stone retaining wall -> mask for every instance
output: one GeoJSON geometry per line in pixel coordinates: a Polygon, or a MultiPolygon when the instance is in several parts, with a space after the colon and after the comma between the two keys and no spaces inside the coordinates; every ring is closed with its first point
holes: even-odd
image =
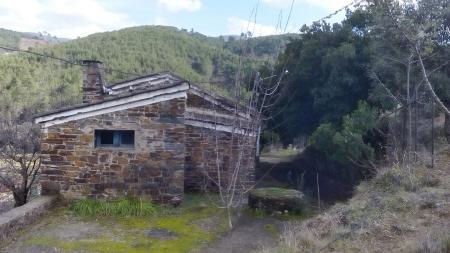
{"type": "Polygon", "coordinates": [[[41,216],[53,205],[57,198],[56,196],[41,196],[20,207],[15,208],[11,210],[0,215],[0,240],[3,240],[14,232],[19,230],[31,224],[37,220],[41,216]]]}

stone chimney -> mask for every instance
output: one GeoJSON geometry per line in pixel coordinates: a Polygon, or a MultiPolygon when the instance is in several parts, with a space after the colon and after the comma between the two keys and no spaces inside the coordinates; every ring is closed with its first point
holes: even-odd
{"type": "Polygon", "coordinates": [[[102,62],[95,60],[82,60],[83,72],[83,103],[91,103],[96,102],[103,101],[103,96],[104,92],[103,91],[105,83],[104,80],[104,72],[102,66],[102,62]]]}

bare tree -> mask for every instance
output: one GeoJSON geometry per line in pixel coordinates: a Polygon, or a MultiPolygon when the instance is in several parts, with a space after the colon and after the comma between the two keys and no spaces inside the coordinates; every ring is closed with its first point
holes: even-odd
{"type": "MultiPolygon", "coordinates": [[[[204,171],[205,177],[216,186],[219,194],[219,203],[216,205],[225,209],[228,217],[228,224],[229,228],[233,228],[232,215],[232,211],[242,207],[248,192],[254,188],[257,183],[252,180],[253,175],[249,174],[259,154],[260,148],[259,144],[261,132],[271,107],[272,107],[277,99],[278,92],[285,77],[288,73],[287,68],[288,59],[286,59],[280,70],[273,68],[270,74],[263,78],[260,73],[252,73],[254,78],[252,83],[244,81],[246,76],[244,64],[245,54],[250,51],[250,41],[255,31],[255,25],[251,30],[250,21],[246,33],[241,33],[240,44],[241,54],[238,59],[234,85],[232,94],[234,103],[232,122],[231,140],[232,150],[231,160],[227,166],[224,164],[221,146],[222,133],[218,130],[217,126],[221,118],[215,115],[220,111],[214,105],[214,123],[216,126],[216,130],[214,134],[215,150],[215,172],[204,171]]],[[[277,31],[285,33],[289,22],[291,13],[295,0],[293,0],[290,9],[288,17],[283,31],[281,18],[278,20],[277,31]]],[[[279,54],[282,50],[281,45],[275,53],[266,60],[269,62],[274,59],[278,59],[279,54]]],[[[259,2],[255,6],[253,13],[254,17],[253,24],[256,24],[259,2]]],[[[264,174],[259,180],[265,178],[264,174]]],[[[271,171],[269,170],[266,175],[271,171]]]]}
{"type": "Polygon", "coordinates": [[[214,114],[213,118],[216,129],[213,134],[214,150],[214,164],[215,168],[213,172],[206,169],[203,172],[208,182],[212,183],[214,187],[218,191],[219,201],[215,203],[219,207],[225,209],[228,217],[228,224],[231,229],[233,227],[232,216],[233,210],[238,210],[244,202],[248,192],[256,186],[256,182],[252,181],[253,174],[250,173],[254,164],[256,158],[260,132],[264,122],[264,116],[265,112],[268,107],[267,103],[271,101],[287,71],[283,71],[272,83],[266,81],[272,78],[262,78],[259,73],[256,73],[252,85],[246,90],[241,86],[241,82],[236,82],[234,89],[233,99],[234,103],[233,114],[230,121],[232,125],[232,129],[231,133],[225,133],[220,131],[219,125],[222,120],[219,108],[213,107],[214,114]],[[224,162],[224,145],[232,149],[229,161],[224,162]]]}
{"type": "MultiPolygon", "coordinates": [[[[402,143],[401,148],[393,147],[394,151],[400,150],[392,153],[399,157],[398,162],[405,162],[406,167],[410,169],[411,161],[417,162],[418,124],[418,105],[432,102],[431,113],[433,121],[435,110],[433,104],[437,104],[439,109],[449,118],[450,112],[437,93],[429,77],[437,71],[442,71],[449,61],[444,58],[443,64],[436,56],[440,50],[445,50],[450,40],[450,32],[448,20],[448,11],[449,5],[448,1],[403,1],[403,3],[394,0],[392,1],[367,1],[375,6],[380,6],[382,14],[378,20],[382,30],[386,31],[387,35],[392,37],[400,52],[401,58],[396,58],[391,55],[383,56],[390,61],[391,66],[400,63],[405,69],[405,83],[391,84],[390,87],[396,87],[396,93],[385,85],[377,75],[373,74],[375,80],[386,92],[395,104],[394,114],[399,110],[402,116],[400,120],[401,129],[399,134],[396,129],[397,117],[391,122],[394,126],[391,130],[392,138],[396,146],[396,135],[400,135],[400,139],[402,143]],[[413,106],[416,114],[412,117],[413,106]]],[[[434,136],[432,133],[431,150],[431,165],[434,160],[434,136]]],[[[434,125],[430,131],[434,132],[434,125]]]]}
{"type": "Polygon", "coordinates": [[[24,122],[19,119],[5,117],[0,120],[0,184],[4,185],[12,192],[15,202],[15,207],[21,206],[27,203],[31,189],[36,181],[40,168],[41,163],[40,158],[40,129],[36,126],[29,122],[24,122]]]}

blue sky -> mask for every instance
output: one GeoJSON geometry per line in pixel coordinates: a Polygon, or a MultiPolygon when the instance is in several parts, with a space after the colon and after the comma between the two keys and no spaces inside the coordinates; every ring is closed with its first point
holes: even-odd
{"type": "MultiPolygon", "coordinates": [[[[0,27],[18,31],[29,31],[33,32],[46,31],[59,37],[73,38],[86,36],[93,33],[115,30],[131,26],[148,25],[164,25],[175,26],[179,28],[193,29],[198,32],[212,36],[236,34],[247,31],[247,27],[257,36],[282,33],[276,26],[281,11],[284,29],[292,0],[190,0],[50,0],[0,0],[0,27]],[[258,5],[255,24],[255,9],[258,5]]],[[[295,0],[290,21],[285,32],[297,32],[300,27],[320,18],[349,3],[352,0],[295,0]]],[[[343,18],[343,13],[331,20],[336,21],[343,18]]]]}

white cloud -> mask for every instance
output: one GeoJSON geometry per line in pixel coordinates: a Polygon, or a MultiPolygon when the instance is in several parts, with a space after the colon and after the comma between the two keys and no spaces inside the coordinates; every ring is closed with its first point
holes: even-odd
{"type": "Polygon", "coordinates": [[[248,31],[252,32],[254,37],[259,36],[261,36],[277,34],[277,30],[276,27],[269,25],[258,24],[238,17],[231,17],[227,19],[228,27],[228,33],[238,35],[242,33],[242,32],[246,33],[248,31]]]}
{"type": "Polygon", "coordinates": [[[185,11],[193,12],[198,10],[202,7],[202,3],[201,0],[158,0],[158,3],[163,6],[170,11],[174,12],[185,11]]]}
{"type": "MultiPolygon", "coordinates": [[[[299,3],[308,4],[320,7],[331,11],[336,10],[352,2],[352,0],[297,0],[296,3],[299,3]]],[[[280,7],[288,7],[292,4],[292,0],[261,0],[265,3],[273,6],[280,7]]]]}
{"type": "Polygon", "coordinates": [[[6,1],[0,0],[0,26],[12,30],[33,32],[46,31],[53,35],[60,37],[73,38],[80,36],[85,36],[93,33],[122,28],[134,25],[127,15],[117,12],[111,11],[107,9],[97,1],[91,0],[79,0],[75,1],[69,0],[22,0],[6,1]]]}
{"type": "Polygon", "coordinates": [[[151,22],[155,25],[167,25],[169,24],[168,20],[164,17],[160,16],[156,16],[158,17],[153,18],[153,22],[151,22]]]}

